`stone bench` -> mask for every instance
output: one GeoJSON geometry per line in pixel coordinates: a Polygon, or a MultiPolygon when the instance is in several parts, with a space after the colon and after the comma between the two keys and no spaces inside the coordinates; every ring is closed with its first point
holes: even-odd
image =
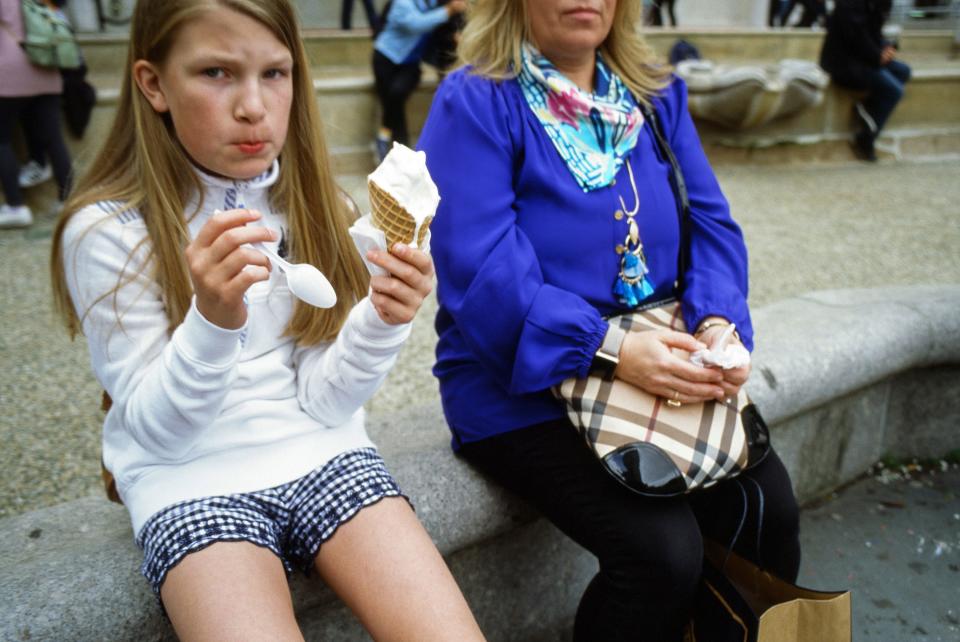
{"type": "MultiPolygon", "coordinates": [[[[960,285],[816,292],[763,307],[754,312],[757,340],[750,391],[771,426],[774,445],[790,471],[800,500],[809,500],[859,476],[885,453],[933,458],[960,446],[960,314],[960,285]]],[[[554,639],[570,628],[578,599],[596,564],[519,501],[489,483],[449,452],[438,404],[434,398],[397,416],[381,415],[370,424],[371,435],[421,433],[423,422],[435,422],[428,432],[434,436],[417,452],[383,449],[385,457],[453,571],[490,640],[554,639]]],[[[0,640],[165,640],[174,639],[138,569],[141,556],[134,544],[125,510],[98,495],[0,521],[0,640]]],[[[293,579],[295,611],[308,639],[368,639],[349,612],[319,580],[293,579]]]]}

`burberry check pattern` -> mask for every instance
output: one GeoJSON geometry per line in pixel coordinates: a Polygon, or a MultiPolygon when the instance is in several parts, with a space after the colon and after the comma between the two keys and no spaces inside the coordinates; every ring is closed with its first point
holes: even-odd
{"type": "Polygon", "coordinates": [[[337,528],[348,521],[363,508],[385,497],[404,495],[374,448],[347,451],[300,479],[267,490],[190,500],[167,507],[146,522],[136,542],[145,551],[141,571],[158,596],[166,574],[187,555],[220,541],[247,541],[270,550],[280,558],[288,575],[297,570],[309,574],[320,546],[333,535],[337,528]]]}
{"type": "MultiPolygon", "coordinates": [[[[670,407],[664,400],[618,379],[608,382],[594,375],[583,379],[569,378],[553,390],[555,395],[566,401],[568,415],[574,425],[578,427],[591,448],[601,459],[622,446],[640,441],[653,444],[666,454],[682,475],[688,491],[709,486],[723,478],[737,474],[748,465],[749,447],[740,411],[751,402],[742,388],[736,399],[719,402],[711,401],[700,404],[684,404],[680,407],[670,407]]],[[[673,330],[685,331],[678,303],[672,303],[620,316],[610,321],[627,331],[673,330]]]]}

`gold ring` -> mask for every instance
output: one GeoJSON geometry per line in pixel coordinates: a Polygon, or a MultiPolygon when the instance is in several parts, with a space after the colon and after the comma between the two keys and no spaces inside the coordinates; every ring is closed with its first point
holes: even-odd
{"type": "Polygon", "coordinates": [[[667,405],[671,406],[676,408],[682,405],[679,400],[680,392],[675,390],[674,394],[672,399],[667,400],[667,405]]]}

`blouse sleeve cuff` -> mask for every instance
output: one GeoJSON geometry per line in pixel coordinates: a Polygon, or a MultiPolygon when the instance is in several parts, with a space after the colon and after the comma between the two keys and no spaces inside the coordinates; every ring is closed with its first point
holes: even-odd
{"type": "Polygon", "coordinates": [[[684,304],[683,309],[684,321],[687,327],[688,332],[692,334],[704,319],[712,316],[721,317],[735,324],[739,335],[745,347],[749,350],[753,349],[752,334],[752,327],[746,300],[738,302],[732,301],[719,302],[715,301],[701,301],[694,304],[684,304]]]}
{"type": "MultiPolygon", "coordinates": [[[[610,336],[610,332],[623,331],[618,328],[614,328],[608,321],[601,319],[599,323],[588,337],[582,354],[583,360],[577,370],[577,378],[584,378],[589,375],[593,361],[597,353],[607,340],[616,340],[616,336],[610,336]]],[[[622,335],[618,341],[622,343],[622,335]]]]}

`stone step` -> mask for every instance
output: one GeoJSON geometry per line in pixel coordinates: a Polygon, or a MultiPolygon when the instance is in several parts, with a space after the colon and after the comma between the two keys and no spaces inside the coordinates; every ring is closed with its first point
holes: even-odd
{"type": "MultiPolygon", "coordinates": [[[[698,128],[708,153],[715,162],[791,161],[840,160],[853,158],[847,142],[850,137],[852,105],[858,94],[835,87],[829,87],[822,103],[796,115],[745,131],[728,130],[707,122],[698,122],[698,128]]],[[[920,62],[915,66],[914,77],[903,100],[891,119],[880,142],[881,155],[900,157],[960,153],[960,62],[920,62]]],[[[372,144],[379,122],[379,109],[374,91],[372,74],[368,71],[353,73],[350,68],[339,67],[315,79],[316,92],[335,169],[339,174],[365,174],[373,168],[372,144]]],[[[82,167],[96,142],[105,137],[113,117],[118,90],[107,85],[105,76],[92,76],[100,94],[88,133],[82,141],[71,141],[72,152],[82,167]]],[[[407,110],[411,132],[415,137],[423,126],[438,80],[436,74],[427,69],[420,87],[411,98],[407,110]]]]}
{"type": "MultiPolygon", "coordinates": [[[[374,169],[373,141],[379,124],[379,111],[369,61],[371,48],[369,37],[358,33],[317,30],[307,32],[307,46],[315,66],[313,71],[316,93],[335,172],[340,175],[363,176],[374,169]]],[[[905,55],[914,67],[914,77],[878,144],[878,155],[889,158],[954,157],[960,154],[960,62],[944,53],[953,36],[939,32],[908,32],[903,35],[905,55]]],[[[852,130],[851,113],[856,94],[837,87],[828,87],[823,102],[798,114],[746,131],[733,131],[699,120],[698,126],[705,148],[714,164],[736,164],[762,162],[792,163],[853,160],[853,153],[848,143],[852,130]]],[[[737,55],[756,62],[778,50],[783,56],[813,56],[822,34],[805,30],[723,30],[681,31],[664,30],[650,35],[652,44],[664,51],[675,38],[689,36],[706,56],[716,56],[740,46],[737,55]]],[[[91,68],[89,79],[98,90],[98,99],[86,137],[80,141],[67,139],[79,171],[88,163],[99,142],[104,140],[112,123],[121,80],[118,61],[124,59],[126,40],[110,35],[83,36],[84,50],[91,68]]],[[[431,68],[425,68],[423,81],[407,105],[410,133],[416,138],[426,117],[439,78],[431,68]]],[[[30,199],[49,197],[33,192],[30,199]]]]}
{"type": "MultiPolygon", "coordinates": [[[[787,57],[817,61],[824,32],[805,29],[711,29],[653,29],[644,35],[653,48],[663,56],[667,55],[673,43],[680,39],[688,40],[699,49],[703,58],[724,62],[735,61],[776,61],[787,57]]],[[[314,68],[356,67],[369,70],[372,53],[372,43],[368,30],[355,30],[348,32],[326,29],[310,29],[303,32],[307,54],[314,68]]],[[[89,69],[93,75],[115,75],[127,55],[127,37],[115,34],[84,34],[79,37],[89,69]]],[[[900,38],[901,56],[908,61],[956,58],[954,32],[946,30],[912,30],[903,32],[900,38]]]]}
{"type": "MultiPolygon", "coordinates": [[[[824,33],[820,30],[800,29],[749,29],[735,28],[725,29],[709,28],[711,29],[653,30],[645,34],[646,41],[658,52],[666,56],[674,42],[680,39],[687,40],[698,48],[702,58],[724,62],[737,61],[773,61],[789,58],[818,61],[824,33]]],[[[948,30],[909,30],[899,36],[900,55],[909,62],[919,59],[948,59],[955,56],[953,32],[948,30]]]]}

